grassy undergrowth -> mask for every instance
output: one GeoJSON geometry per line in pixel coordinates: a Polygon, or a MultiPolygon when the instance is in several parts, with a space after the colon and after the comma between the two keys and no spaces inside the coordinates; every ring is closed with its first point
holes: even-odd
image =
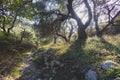
{"type": "MultiPolygon", "coordinates": [[[[69,43],[58,42],[57,44],[53,44],[51,43],[47,45],[44,45],[43,48],[47,50],[50,49],[54,50],[55,54],[56,57],[57,55],[57,60],[58,60],[65,66],[60,68],[56,70],[57,73],[55,75],[53,79],[56,80],[70,80],[75,79],[80,80],[84,80],[85,75],[84,74],[90,69],[92,69],[96,71],[98,75],[98,80],[111,80],[117,77],[120,77],[120,67],[115,68],[108,70],[102,70],[101,67],[101,63],[106,60],[112,60],[118,63],[120,63],[119,61],[120,49],[120,35],[115,35],[117,36],[103,36],[103,38],[92,37],[87,39],[86,41],[81,41],[83,42],[76,41],[72,43],[68,44],[69,43]]],[[[37,57],[39,58],[35,60],[35,62],[39,67],[42,66],[40,57],[37,57]]]]}
{"type": "MultiPolygon", "coordinates": [[[[32,51],[36,48],[35,47],[32,43],[27,41],[23,41],[22,43],[19,42],[21,41],[12,34],[8,34],[1,31],[0,32],[0,75],[4,76],[2,77],[6,76],[11,75],[15,76],[19,74],[20,74],[17,68],[22,62],[24,59],[28,54],[28,52],[32,51]]],[[[2,80],[6,80],[8,79],[4,79],[2,80]]],[[[10,80],[12,80],[11,78],[10,80]]]]}

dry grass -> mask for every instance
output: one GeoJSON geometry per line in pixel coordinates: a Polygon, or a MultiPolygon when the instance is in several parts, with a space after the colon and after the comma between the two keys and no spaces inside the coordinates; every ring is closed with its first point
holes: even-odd
{"type": "MultiPolygon", "coordinates": [[[[107,60],[111,60],[116,62],[119,63],[120,63],[119,58],[118,60],[118,56],[120,53],[120,35],[111,36],[107,36],[107,35],[101,38],[93,37],[87,39],[85,45],[83,46],[79,44],[81,43],[77,42],[71,43],[69,44],[61,42],[60,42],[56,44],[51,44],[53,43],[43,46],[43,49],[44,47],[47,51],[50,47],[51,48],[55,50],[57,55],[59,56],[59,60],[64,64],[68,64],[67,63],[65,63],[70,61],[69,65],[70,64],[74,66],[78,66],[77,70],[75,71],[81,71],[83,70],[84,75],[85,73],[88,69],[92,69],[97,71],[99,79],[102,80],[106,79],[106,80],[108,79],[109,80],[108,77],[112,78],[116,77],[120,77],[120,76],[117,75],[120,75],[120,67],[117,67],[117,70],[114,71],[114,68],[113,71],[109,72],[109,69],[108,71],[104,71],[102,70],[100,65],[103,61],[107,60]]],[[[64,71],[67,71],[63,69],[57,74],[60,76],[56,76],[55,79],[56,80],[60,80],[65,79],[61,77],[64,77],[64,75],[69,76],[71,76],[66,74],[69,74],[64,71]]],[[[78,73],[76,72],[77,75],[81,75],[82,74],[78,72],[78,73]]],[[[70,66],[68,66],[71,70],[72,70],[70,66]]],[[[77,78],[80,79],[80,77],[77,78]]]]}

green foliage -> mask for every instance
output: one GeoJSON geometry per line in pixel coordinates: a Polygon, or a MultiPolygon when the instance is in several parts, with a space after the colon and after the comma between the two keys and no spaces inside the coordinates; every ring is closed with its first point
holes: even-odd
{"type": "MultiPolygon", "coordinates": [[[[25,43],[24,42],[21,44],[18,39],[16,40],[15,36],[12,34],[5,33],[1,31],[0,32],[0,48],[1,52],[0,53],[4,54],[2,53],[7,53],[9,51],[11,53],[16,53],[14,54],[19,53],[19,51],[23,52],[21,51],[25,52],[24,51],[33,47],[33,44],[28,41],[25,43]],[[18,44],[19,44],[19,45],[18,46],[18,44]],[[3,51],[4,52],[2,52],[2,51],[3,51]]],[[[29,32],[26,36],[27,38],[30,37],[29,34],[30,36],[29,32]]]]}
{"type": "Polygon", "coordinates": [[[55,18],[54,20],[54,16],[50,14],[47,14],[44,19],[41,19],[40,23],[38,25],[34,26],[34,31],[35,29],[36,34],[39,34],[39,37],[44,38],[53,38],[60,30],[62,21],[57,20],[60,18],[55,18]]]}
{"type": "Polygon", "coordinates": [[[101,74],[101,77],[106,77],[103,79],[109,80],[119,77],[120,77],[120,68],[119,67],[117,68],[113,68],[103,71],[103,74],[101,74]]]}
{"type": "Polygon", "coordinates": [[[34,10],[32,6],[35,5],[31,2],[33,1],[26,0],[28,1],[20,0],[11,0],[7,1],[9,0],[5,0],[1,2],[0,10],[1,8],[0,16],[1,14],[0,18],[1,22],[0,20],[0,27],[4,32],[8,32],[9,33],[12,28],[17,24],[14,23],[19,22],[21,22],[19,21],[24,22],[21,20],[17,18],[23,18],[31,20],[35,19],[32,17],[36,15],[34,15],[34,10]]]}
{"type": "Polygon", "coordinates": [[[31,39],[32,37],[32,36],[31,32],[25,31],[23,31],[19,34],[24,38],[31,39]]]}

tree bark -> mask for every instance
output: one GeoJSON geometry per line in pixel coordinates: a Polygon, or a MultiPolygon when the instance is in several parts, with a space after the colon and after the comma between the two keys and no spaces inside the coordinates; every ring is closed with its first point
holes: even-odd
{"type": "Polygon", "coordinates": [[[55,44],[57,43],[57,38],[58,37],[54,36],[53,41],[54,45],[55,44]]]}
{"type": "Polygon", "coordinates": [[[98,18],[95,22],[95,26],[96,32],[97,37],[101,37],[99,28],[98,23],[98,18]]]}
{"type": "Polygon", "coordinates": [[[3,16],[4,19],[3,23],[3,27],[2,28],[4,32],[6,32],[5,25],[5,17],[3,16]]]}
{"type": "Polygon", "coordinates": [[[57,36],[59,36],[65,40],[66,42],[70,42],[69,41],[66,36],[62,35],[57,33],[57,36]]]}
{"type": "Polygon", "coordinates": [[[73,26],[72,26],[69,34],[68,37],[69,42],[70,42],[72,34],[73,34],[73,26]]]}
{"type": "Polygon", "coordinates": [[[68,10],[72,17],[76,20],[78,27],[78,39],[82,39],[86,38],[86,34],[84,26],[81,20],[77,15],[73,9],[72,4],[73,0],[68,0],[68,5],[67,6],[68,10]]]}
{"type": "Polygon", "coordinates": [[[70,42],[72,34],[74,33],[73,30],[74,32],[74,27],[71,22],[68,23],[72,26],[70,26],[70,31],[68,37],[69,42],[70,42]]]}
{"type": "Polygon", "coordinates": [[[17,15],[18,11],[15,16],[11,27],[9,28],[8,29],[8,33],[10,33],[10,30],[13,29],[13,28],[15,24],[15,22],[17,18],[17,15]]]}
{"type": "Polygon", "coordinates": [[[86,21],[84,28],[85,26],[85,29],[88,27],[92,19],[92,11],[90,6],[87,0],[84,0],[84,3],[88,11],[88,18],[87,23],[86,21]]]}
{"type": "Polygon", "coordinates": [[[96,30],[96,34],[98,37],[102,37],[100,35],[100,31],[99,27],[98,22],[99,13],[96,12],[96,9],[97,5],[95,1],[93,0],[93,11],[94,15],[93,13],[94,17],[95,28],[96,30]]]}
{"type": "Polygon", "coordinates": [[[68,3],[67,8],[69,13],[71,14],[72,18],[74,18],[76,20],[78,27],[78,39],[86,39],[87,38],[87,34],[86,34],[85,30],[89,25],[91,21],[92,17],[92,14],[91,9],[89,5],[87,0],[84,0],[84,3],[86,7],[88,10],[88,19],[86,23],[84,25],[82,21],[78,16],[73,9],[72,5],[73,1],[74,0],[68,0],[68,3]]]}

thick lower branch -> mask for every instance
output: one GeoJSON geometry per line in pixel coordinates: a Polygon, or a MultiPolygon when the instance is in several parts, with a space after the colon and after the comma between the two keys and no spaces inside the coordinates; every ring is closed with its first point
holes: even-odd
{"type": "Polygon", "coordinates": [[[111,20],[100,32],[102,35],[103,33],[107,27],[111,25],[116,18],[116,16],[117,18],[119,14],[120,16],[120,11],[118,12],[117,13],[111,20]]]}

